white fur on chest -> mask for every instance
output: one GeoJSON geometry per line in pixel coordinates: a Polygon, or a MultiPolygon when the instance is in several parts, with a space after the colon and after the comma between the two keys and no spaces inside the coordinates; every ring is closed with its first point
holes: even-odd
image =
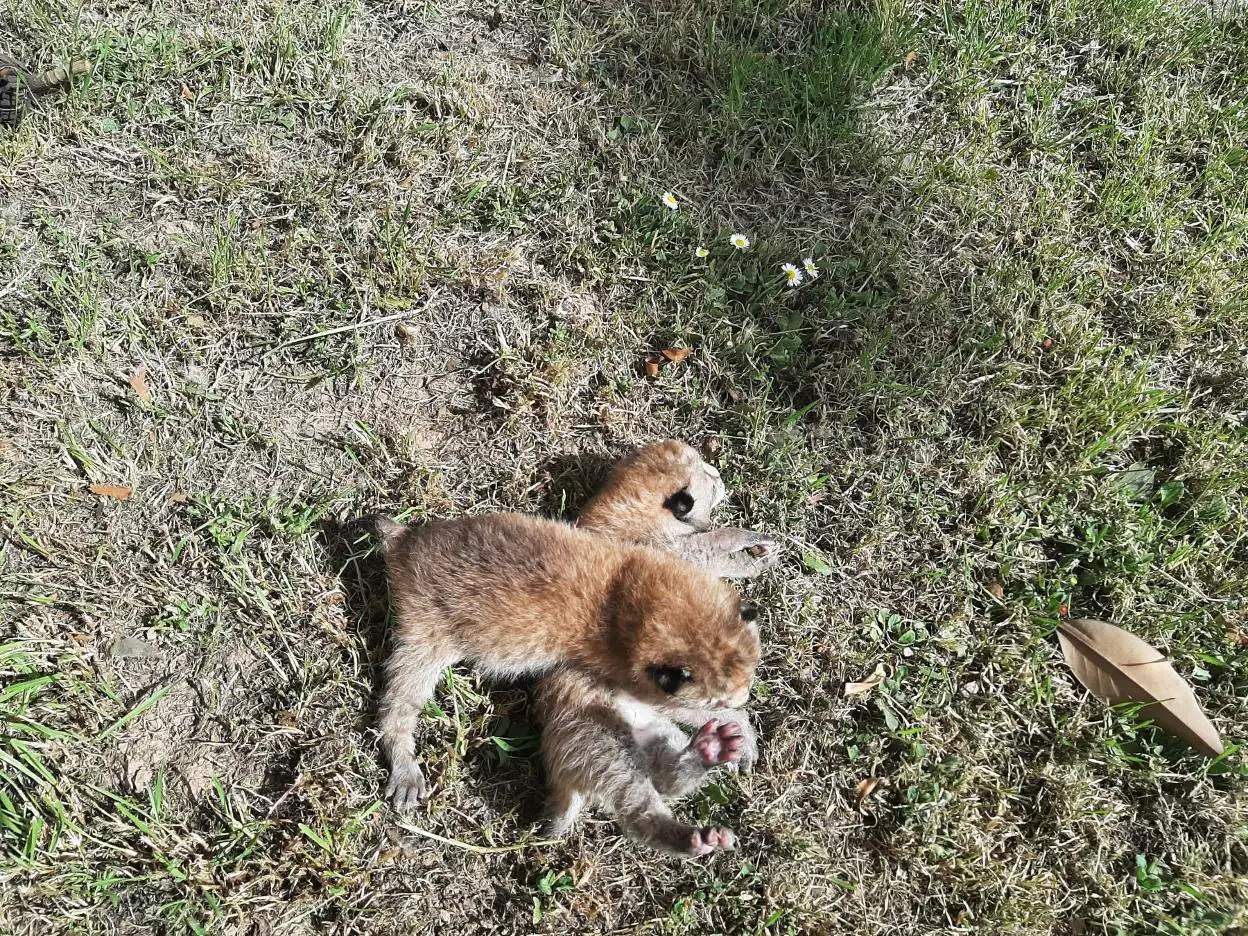
{"type": "Polygon", "coordinates": [[[636,743],[643,748],[657,738],[666,736],[672,729],[670,720],[651,705],[644,703],[625,693],[618,693],[615,702],[615,708],[620,717],[628,726],[636,743]]]}

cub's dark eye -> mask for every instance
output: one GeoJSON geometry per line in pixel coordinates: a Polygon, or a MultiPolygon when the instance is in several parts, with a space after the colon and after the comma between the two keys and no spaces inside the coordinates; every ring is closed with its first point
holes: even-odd
{"type": "Polygon", "coordinates": [[[740,609],[740,615],[742,620],[748,623],[753,623],[757,621],[759,614],[757,607],[751,604],[743,604],[740,609]]]}
{"type": "Polygon", "coordinates": [[[650,666],[650,674],[654,680],[657,687],[665,693],[674,694],[686,683],[692,681],[693,677],[689,669],[681,667],[662,665],[650,666]]]}
{"type": "Polygon", "coordinates": [[[689,514],[692,510],[694,505],[694,499],[687,489],[683,489],[668,497],[664,503],[664,507],[672,512],[675,517],[679,518],[683,518],[689,514]]]}

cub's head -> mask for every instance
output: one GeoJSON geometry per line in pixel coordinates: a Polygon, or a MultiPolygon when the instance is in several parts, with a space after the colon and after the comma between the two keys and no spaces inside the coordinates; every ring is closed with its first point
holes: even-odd
{"type": "Polygon", "coordinates": [[[585,507],[578,521],[580,527],[636,541],[651,542],[674,538],[710,529],[712,510],[725,499],[726,491],[718,470],[705,462],[691,446],[675,440],[668,440],[643,447],[620,461],[612,468],[604,485],[585,507]]]}
{"type": "Polygon", "coordinates": [[[740,707],[746,702],[760,654],[757,608],[742,603],[735,590],[715,577],[657,555],[653,561],[630,563],[618,583],[614,608],[617,615],[616,637],[627,670],[618,674],[622,688],[640,700],[660,707],[672,705],[707,708],[740,707]]]}

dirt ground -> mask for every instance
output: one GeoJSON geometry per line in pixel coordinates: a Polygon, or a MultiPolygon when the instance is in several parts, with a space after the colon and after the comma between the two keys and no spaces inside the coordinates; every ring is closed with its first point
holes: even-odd
{"type": "Polygon", "coordinates": [[[953,3],[700,0],[670,3],[243,0],[136,3],[3,0],[0,49],[31,64],[90,57],[93,71],[0,136],[0,933],[1226,934],[1248,932],[1248,768],[1238,747],[1248,730],[1248,268],[1248,21],[1235,5],[1106,0],[953,3]],[[615,456],[669,435],[706,447],[734,493],[720,520],[782,537],[782,567],[744,589],[764,610],[764,659],[753,707],[764,745],[755,774],[719,780],[680,809],[736,828],[740,850],[703,862],[655,857],[594,816],[557,845],[537,843],[542,784],[528,690],[450,673],[418,739],[436,792],[422,811],[401,817],[381,801],[385,775],[372,726],[388,599],[370,542],[351,521],[381,509],[420,520],[509,509],[571,518],[615,456]],[[1169,654],[1228,743],[1213,761],[1089,697],[1064,666],[1053,631],[1062,615],[1102,617],[1138,633],[1169,654]],[[671,346],[693,353],[648,377],[643,365],[671,346]],[[885,680],[861,696],[843,692],[883,666],[885,680]]]}

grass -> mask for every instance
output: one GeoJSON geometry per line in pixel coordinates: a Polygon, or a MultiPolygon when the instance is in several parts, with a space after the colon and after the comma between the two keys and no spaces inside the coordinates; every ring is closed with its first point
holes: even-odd
{"type": "Polygon", "coordinates": [[[227,0],[130,6],[6,0],[4,50],[33,64],[87,55],[98,67],[71,94],[49,99],[0,145],[0,932],[450,932],[1231,934],[1248,926],[1248,769],[1243,758],[1248,687],[1248,296],[1248,21],[1235,5],[1132,0],[818,3],[724,0],[657,6],[548,1],[506,5],[227,0]],[[559,845],[534,838],[541,783],[525,690],[449,675],[421,740],[437,790],[426,811],[401,820],[379,801],[385,778],[370,726],[386,611],[375,559],[345,520],[382,508],[419,519],[506,508],[572,516],[608,461],[634,443],[670,435],[714,442],[735,499],[725,519],[785,536],[784,568],[748,589],[769,611],[756,710],[765,749],[756,775],[715,784],[684,809],[735,825],[742,849],[707,864],[659,860],[592,820],[559,845]],[[1166,650],[1223,733],[1229,753],[1212,762],[1088,698],[1061,663],[1052,630],[1062,611],[1116,621],[1166,650]],[[788,291],[778,266],[810,256],[821,277],[788,291]],[[650,380],[641,362],[670,345],[694,351],[650,380]],[[841,693],[883,664],[888,678],[862,697],[841,693]],[[126,501],[89,494],[91,483],[132,488],[126,501]],[[146,366],[148,401],[129,381],[146,366]]]}

